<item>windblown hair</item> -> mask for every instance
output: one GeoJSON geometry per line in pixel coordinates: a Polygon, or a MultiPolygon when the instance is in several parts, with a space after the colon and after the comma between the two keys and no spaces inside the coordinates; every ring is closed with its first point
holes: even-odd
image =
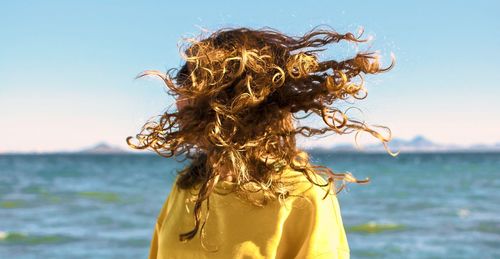
{"type": "Polygon", "coordinates": [[[390,129],[384,126],[375,125],[389,132],[387,138],[363,122],[347,117],[346,112],[332,106],[333,102],[364,99],[367,95],[363,78],[363,74],[376,74],[391,69],[394,64],[394,57],[388,67],[381,68],[378,54],[374,52],[359,52],[352,58],[340,61],[334,60],[320,61],[317,54],[328,44],[343,41],[357,43],[367,41],[351,33],[342,34],[330,29],[314,28],[301,37],[288,36],[274,29],[267,27],[256,30],[244,28],[221,28],[207,37],[185,38],[179,49],[185,62],[180,69],[172,68],[165,73],[154,70],[146,70],[136,77],[153,76],[160,77],[168,88],[168,93],[178,98],[187,98],[190,104],[179,110],[165,113],[148,121],[136,137],[136,144],[131,143],[132,137],[127,138],[128,145],[135,149],[150,149],[165,157],[184,155],[193,161],[179,173],[178,186],[183,189],[199,186],[194,207],[194,229],[180,235],[180,241],[191,240],[201,227],[201,208],[204,201],[208,204],[210,195],[223,175],[231,174],[235,177],[236,193],[242,197],[250,191],[250,186],[257,186],[265,199],[252,202],[263,207],[269,200],[285,198],[290,194],[288,189],[279,184],[280,174],[288,167],[303,173],[311,183],[332,189],[338,193],[344,186],[344,182],[367,183],[370,179],[358,180],[349,173],[334,173],[330,168],[311,164],[307,152],[297,149],[295,135],[300,134],[307,137],[332,132],[340,134],[367,132],[380,140],[389,154],[396,155],[386,147],[391,138],[390,129]],[[318,115],[326,126],[320,129],[305,126],[295,127],[294,123],[312,114],[318,115]],[[329,184],[325,185],[313,181],[314,174],[326,176],[329,184]],[[298,112],[305,112],[306,116],[301,118],[297,117],[298,112]],[[342,182],[340,188],[336,187],[336,181],[342,182]]]}

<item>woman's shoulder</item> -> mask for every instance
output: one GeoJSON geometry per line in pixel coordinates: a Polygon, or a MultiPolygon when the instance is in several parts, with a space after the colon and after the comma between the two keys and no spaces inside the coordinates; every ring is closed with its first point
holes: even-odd
{"type": "MultiPolygon", "coordinates": [[[[327,193],[331,196],[335,193],[331,190],[328,192],[329,185],[327,180],[326,180],[320,175],[313,172],[309,173],[308,175],[304,172],[294,169],[290,167],[286,167],[281,173],[277,174],[274,180],[278,189],[285,190],[288,197],[307,198],[304,200],[314,201],[314,203],[323,203],[319,200],[323,200],[327,193]]],[[[179,188],[178,183],[180,176],[178,175],[173,183],[173,184],[170,196],[180,196],[177,198],[187,198],[191,196],[195,196],[200,189],[200,185],[197,185],[187,189],[179,188]]],[[[215,194],[231,194],[237,190],[237,183],[224,180],[219,180],[214,187],[215,194]]],[[[260,185],[250,182],[244,189],[247,190],[253,190],[254,187],[256,191],[247,193],[244,197],[252,197],[258,199],[263,195],[260,185]],[[250,186],[251,184],[255,184],[257,186],[250,186]]],[[[219,199],[218,195],[215,196],[219,199]]]]}
{"type": "Polygon", "coordinates": [[[316,197],[320,196],[322,197],[326,194],[329,187],[328,182],[320,175],[313,172],[308,174],[291,168],[287,168],[283,173],[281,177],[281,181],[285,187],[287,187],[291,190],[293,195],[300,195],[310,197],[316,197]]]}
{"type": "Polygon", "coordinates": [[[341,258],[349,258],[349,248],[341,216],[339,204],[334,190],[328,191],[328,188],[332,188],[325,179],[321,175],[314,173],[307,177],[303,172],[293,170],[286,173],[296,178],[296,186],[298,195],[290,201],[292,205],[287,221],[289,221],[287,226],[289,233],[302,233],[302,237],[296,236],[297,240],[301,240],[301,248],[296,258],[324,258],[328,257],[341,258]]]}

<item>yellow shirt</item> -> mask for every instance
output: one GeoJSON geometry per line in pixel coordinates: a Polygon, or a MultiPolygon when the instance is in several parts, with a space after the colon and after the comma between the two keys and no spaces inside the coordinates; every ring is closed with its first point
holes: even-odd
{"type": "MultiPolygon", "coordinates": [[[[247,258],[349,258],[350,254],[337,198],[333,193],[323,200],[325,189],[312,184],[298,171],[288,170],[283,174],[298,183],[297,194],[301,194],[303,198],[293,196],[286,198],[282,206],[278,201],[272,201],[263,207],[259,207],[240,199],[232,193],[226,195],[212,194],[210,198],[210,209],[203,240],[204,248],[200,241],[200,232],[191,240],[184,243],[179,241],[179,234],[192,230],[194,226],[193,209],[193,202],[185,202],[195,191],[181,190],[174,184],[171,191],[158,216],[153,235],[150,248],[149,258],[247,258]]],[[[216,190],[226,190],[232,183],[222,181],[217,184],[216,190]]],[[[202,223],[206,213],[206,201],[202,207],[202,223]]],[[[327,183],[323,178],[317,177],[316,182],[327,183]]]]}

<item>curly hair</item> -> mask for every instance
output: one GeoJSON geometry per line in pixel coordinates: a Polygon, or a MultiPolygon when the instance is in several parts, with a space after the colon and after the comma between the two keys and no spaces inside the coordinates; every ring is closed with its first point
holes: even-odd
{"type": "Polygon", "coordinates": [[[390,128],[379,125],[373,125],[389,131],[388,138],[359,120],[352,119],[331,104],[338,101],[352,99],[361,100],[367,96],[363,74],[376,74],[391,69],[394,64],[394,56],[389,67],[381,68],[378,54],[374,52],[357,52],[354,57],[342,61],[332,60],[320,61],[317,54],[328,44],[343,41],[357,43],[367,41],[351,33],[341,34],[332,29],[322,29],[317,26],[300,37],[289,36],[269,27],[254,30],[249,28],[222,28],[205,37],[202,32],[199,37],[184,38],[179,50],[185,62],[180,69],[172,68],[165,73],[154,70],[146,70],[136,77],[157,76],[165,83],[169,94],[178,98],[186,98],[190,103],[183,108],[163,114],[146,122],[140,133],[135,136],[136,144],[131,143],[132,137],[127,138],[128,145],[135,149],[150,149],[165,157],[185,155],[185,159],[192,159],[191,163],[179,172],[177,184],[182,190],[199,186],[194,205],[194,229],[179,235],[181,241],[191,240],[200,229],[202,204],[205,200],[208,206],[210,195],[223,175],[234,175],[236,187],[234,191],[241,197],[251,191],[249,186],[257,186],[265,199],[252,201],[255,205],[264,206],[269,200],[287,198],[289,190],[280,185],[280,175],[287,167],[302,172],[308,180],[317,185],[339,192],[345,186],[345,182],[367,183],[370,179],[358,180],[349,173],[335,173],[327,167],[311,164],[308,153],[297,148],[295,136],[299,134],[307,137],[332,132],[340,134],[368,132],[382,142],[386,151],[395,156],[386,146],[391,138],[390,128]],[[294,127],[294,123],[312,114],[318,115],[327,126],[316,128],[306,126],[294,127]],[[318,183],[311,177],[315,175],[327,176],[327,185],[318,183]],[[305,117],[297,117],[297,112],[306,112],[305,117]],[[334,184],[338,181],[343,182],[339,188],[334,184]]]}

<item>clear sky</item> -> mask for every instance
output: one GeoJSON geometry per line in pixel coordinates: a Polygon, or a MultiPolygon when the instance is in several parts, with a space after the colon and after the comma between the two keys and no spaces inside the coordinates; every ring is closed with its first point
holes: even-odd
{"type": "MultiPolygon", "coordinates": [[[[283,32],[298,36],[320,24],[326,24],[340,32],[355,31],[363,25],[366,34],[374,37],[371,49],[380,51],[387,62],[392,51],[397,59],[396,67],[390,72],[372,77],[367,81],[368,98],[356,104],[364,110],[363,118],[369,123],[390,126],[394,137],[408,139],[420,134],[436,142],[463,144],[500,142],[500,60],[500,34],[499,1],[347,1],[197,1],[88,1],[3,1],[0,5],[0,151],[40,151],[73,150],[90,146],[102,141],[125,147],[125,138],[138,132],[143,123],[151,116],[159,114],[174,101],[167,95],[159,81],[149,79],[133,80],[134,76],[146,69],[166,70],[181,64],[176,45],[181,36],[194,36],[203,28],[214,30],[223,27],[273,27],[283,32]]],[[[322,140],[323,145],[337,141],[353,141],[353,134],[344,139],[333,137],[322,140]]],[[[347,52],[341,48],[331,45],[330,55],[347,52]]]]}

